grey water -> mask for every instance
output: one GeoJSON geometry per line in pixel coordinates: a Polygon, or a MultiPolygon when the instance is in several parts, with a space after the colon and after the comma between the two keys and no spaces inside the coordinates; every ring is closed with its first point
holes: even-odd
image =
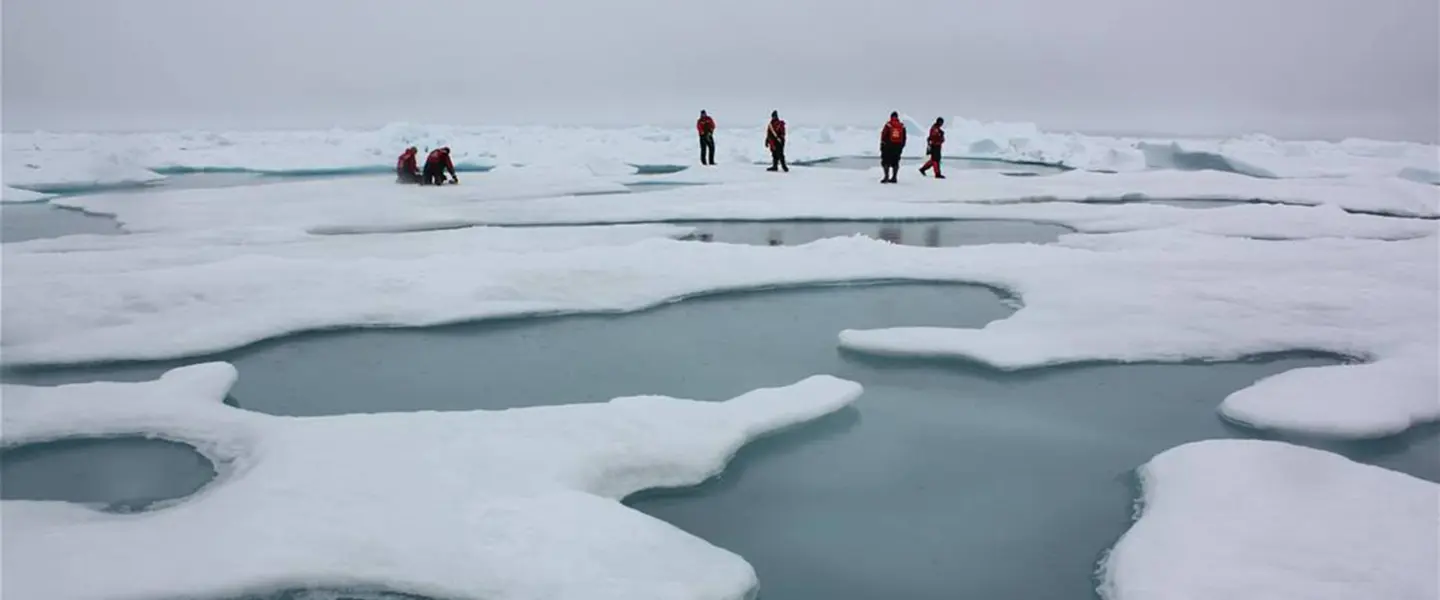
{"type": "Polygon", "coordinates": [[[8,500],[49,500],[101,505],[110,510],[128,511],[142,509],[154,503],[190,495],[210,481],[216,473],[209,460],[188,445],[164,440],[135,437],[77,438],[14,446],[0,450],[0,498],[8,500]]]}
{"type": "Polygon", "coordinates": [[[673,224],[694,227],[696,231],[683,239],[705,242],[776,246],[806,244],[820,239],[860,235],[897,244],[928,247],[946,247],[1004,243],[1050,243],[1072,230],[1064,226],[1025,221],[972,220],[923,221],[884,220],[880,221],[782,221],[760,222],[736,221],[686,221],[673,224]]]}
{"type": "MultiPolygon", "coordinates": [[[[1093,364],[1007,373],[964,362],[876,359],[836,350],[836,333],[845,328],[932,325],[979,327],[1012,311],[993,291],[970,285],[896,284],[809,288],[700,297],[633,314],[553,317],[476,323],[428,329],[354,330],[296,335],[205,358],[233,361],[241,373],[232,397],[244,408],[286,416],[388,411],[490,409],[596,401],[632,394],[661,394],[714,401],[823,372],[863,383],[866,392],[856,405],[811,424],[752,443],[720,477],[692,488],[644,492],[625,502],[744,557],[759,571],[762,600],[981,598],[1071,599],[1093,597],[1095,562],[1130,525],[1134,468],[1166,449],[1189,441],[1256,435],[1218,419],[1215,409],[1224,396],[1265,376],[1297,367],[1335,363],[1335,358],[1299,355],[1225,364],[1093,364]]],[[[1440,476],[1435,430],[1394,443],[1357,444],[1336,449],[1353,458],[1435,480],[1440,476]]],[[[143,380],[188,360],[162,364],[118,364],[7,373],[9,382],[46,384],[97,379],[143,380]]]]}
{"type": "Polygon", "coordinates": [[[18,242],[79,234],[115,235],[124,233],[114,218],[87,214],[82,211],[64,208],[45,203],[0,204],[0,243],[18,242]]]}

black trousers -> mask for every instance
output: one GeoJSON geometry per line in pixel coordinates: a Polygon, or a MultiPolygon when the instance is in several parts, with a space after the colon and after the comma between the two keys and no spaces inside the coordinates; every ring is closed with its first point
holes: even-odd
{"type": "Polygon", "coordinates": [[[881,159],[882,167],[897,169],[899,168],[903,151],[903,145],[897,144],[887,144],[882,145],[881,154],[881,159]]]}
{"type": "Polygon", "coordinates": [[[397,170],[397,183],[416,184],[423,182],[419,173],[401,170],[397,170]]]}
{"type": "Polygon", "coordinates": [[[427,168],[424,170],[422,184],[427,185],[434,185],[438,186],[443,184],[446,180],[444,167],[427,168]]]}
{"type": "Polygon", "coordinates": [[[785,143],[782,141],[773,143],[770,147],[772,158],[772,163],[771,170],[782,169],[788,172],[788,165],[785,158],[784,149],[785,143]]]}
{"type": "Polygon", "coordinates": [[[701,159],[702,165],[714,165],[715,144],[713,134],[701,135],[699,139],[701,159]]]}

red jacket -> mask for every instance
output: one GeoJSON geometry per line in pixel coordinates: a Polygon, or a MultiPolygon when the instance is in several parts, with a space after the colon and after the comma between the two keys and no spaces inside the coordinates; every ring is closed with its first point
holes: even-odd
{"type": "Polygon", "coordinates": [[[715,127],[715,123],[713,119],[707,115],[698,119],[697,122],[697,133],[702,136],[713,134],[715,127]]]}
{"type": "Polygon", "coordinates": [[[891,118],[882,129],[881,136],[881,144],[888,144],[899,145],[903,146],[906,143],[907,135],[904,124],[897,119],[891,118]]]}
{"type": "Polygon", "coordinates": [[[417,160],[417,151],[407,150],[399,157],[397,164],[397,172],[410,173],[414,173],[418,171],[417,160]]]}
{"type": "Polygon", "coordinates": [[[770,147],[777,143],[784,144],[786,137],[786,126],[783,120],[777,118],[771,120],[767,129],[766,146],[770,147]]]}
{"type": "Polygon", "coordinates": [[[945,139],[945,135],[941,125],[937,124],[930,129],[927,141],[928,145],[937,148],[943,146],[945,139]]]}
{"type": "Polygon", "coordinates": [[[449,154],[441,150],[437,149],[429,153],[425,163],[427,170],[433,165],[443,169],[454,175],[454,167],[449,154]]]}

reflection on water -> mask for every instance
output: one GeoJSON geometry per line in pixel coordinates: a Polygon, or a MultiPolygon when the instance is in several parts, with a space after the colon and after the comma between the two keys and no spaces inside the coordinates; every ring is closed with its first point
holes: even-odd
{"type": "Polygon", "coordinates": [[[1050,243],[1072,230],[1059,225],[1021,221],[969,220],[947,221],[786,221],[764,222],[720,221],[690,221],[674,223],[695,228],[695,232],[686,238],[694,241],[773,246],[806,244],[820,239],[860,235],[897,244],[931,247],[941,247],[1007,243],[1050,243]]]}
{"type": "Polygon", "coordinates": [[[188,496],[208,483],[216,474],[209,460],[188,445],[164,440],[138,437],[115,437],[111,438],[79,438],[21,445],[0,450],[0,499],[48,500],[104,505],[111,510],[125,512],[144,509],[153,503],[188,496]]]}
{"type": "MultiPolygon", "coordinates": [[[[1224,396],[1275,372],[1335,362],[1332,358],[1301,355],[1227,364],[1095,364],[1004,373],[964,362],[875,358],[836,350],[836,335],[841,329],[925,325],[977,327],[1012,313],[993,292],[977,287],[909,284],[720,295],[693,299],[638,313],[498,321],[428,329],[354,330],[292,336],[212,357],[236,363],[241,375],[233,394],[250,410],[292,415],[513,407],[601,401],[620,396],[651,393],[713,401],[822,373],[860,382],[865,393],[851,409],[747,445],[720,476],[695,488],[645,492],[625,503],[741,555],[758,569],[762,600],[1017,598],[1037,600],[1093,598],[1095,562],[1130,525],[1135,492],[1130,472],[1158,453],[1188,441],[1252,436],[1254,432],[1227,424],[1214,411],[1224,396]]],[[[1336,449],[1354,458],[1434,480],[1440,477],[1440,454],[1433,429],[1396,444],[1359,443],[1336,449]]],[[[151,378],[171,364],[144,364],[11,373],[12,381],[151,378]]]]}

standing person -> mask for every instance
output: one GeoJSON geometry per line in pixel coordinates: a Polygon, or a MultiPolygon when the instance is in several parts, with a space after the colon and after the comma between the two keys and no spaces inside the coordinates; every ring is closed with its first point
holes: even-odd
{"type": "Polygon", "coordinates": [[[945,140],[945,134],[943,129],[944,121],[943,117],[936,119],[930,130],[927,140],[927,153],[929,158],[919,170],[923,176],[930,168],[934,167],[934,175],[937,180],[945,178],[941,171],[941,163],[942,147],[945,140]]]}
{"type": "Polygon", "coordinates": [[[772,111],[771,119],[767,128],[766,145],[770,150],[772,157],[772,166],[766,170],[773,172],[781,169],[785,172],[789,172],[785,157],[784,150],[786,139],[786,123],[778,117],[778,111],[772,111]]]}
{"type": "Polygon", "coordinates": [[[705,110],[702,110],[697,121],[697,132],[699,136],[701,159],[702,165],[715,165],[714,157],[715,149],[714,135],[715,125],[715,121],[709,116],[705,110]]]}
{"type": "Polygon", "coordinates": [[[443,147],[429,153],[424,164],[423,173],[423,185],[441,185],[445,182],[444,175],[448,172],[452,184],[458,183],[458,177],[451,159],[449,147],[443,147]]]}
{"type": "Polygon", "coordinates": [[[899,120],[898,112],[892,112],[889,121],[883,126],[880,138],[881,163],[884,177],[880,183],[897,183],[900,161],[906,141],[906,132],[904,124],[899,120]]]}
{"type": "Polygon", "coordinates": [[[404,151],[397,161],[397,182],[402,183],[422,183],[421,176],[417,161],[418,148],[411,146],[404,151]]]}

